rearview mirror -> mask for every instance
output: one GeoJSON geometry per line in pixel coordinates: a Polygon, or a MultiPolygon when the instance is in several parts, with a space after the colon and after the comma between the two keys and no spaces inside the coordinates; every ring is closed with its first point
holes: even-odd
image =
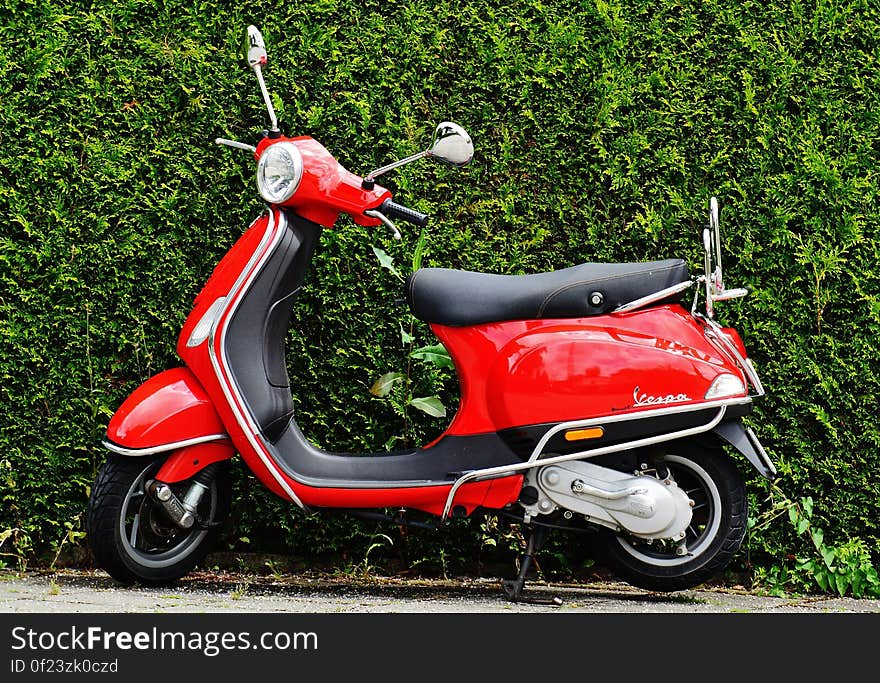
{"type": "Polygon", "coordinates": [[[263,37],[259,29],[252,25],[247,27],[246,44],[246,58],[251,69],[263,66],[267,64],[267,53],[263,37]]]}
{"type": "Polygon", "coordinates": [[[250,67],[255,73],[270,119],[271,126],[270,133],[279,134],[277,117],[262,74],[262,67],[267,64],[267,53],[262,33],[253,24],[247,27],[246,38],[246,58],[250,67]]]}
{"type": "Polygon", "coordinates": [[[458,124],[446,121],[441,123],[436,127],[432,143],[429,149],[429,156],[455,166],[465,166],[473,159],[474,151],[473,143],[468,133],[458,124]]]}
{"type": "Polygon", "coordinates": [[[468,164],[473,159],[474,149],[472,141],[468,133],[459,125],[453,122],[446,121],[437,125],[431,144],[429,148],[379,168],[366,175],[361,183],[364,189],[371,190],[374,186],[375,178],[393,169],[426,157],[433,158],[451,165],[460,167],[468,164]]]}

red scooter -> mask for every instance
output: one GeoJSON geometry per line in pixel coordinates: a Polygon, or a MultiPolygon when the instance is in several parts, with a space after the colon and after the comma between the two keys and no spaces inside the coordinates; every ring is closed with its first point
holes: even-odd
{"type": "Polygon", "coordinates": [[[414,315],[427,323],[449,352],[460,379],[461,403],[448,429],[428,447],[402,452],[359,455],[326,452],[313,446],[297,427],[284,346],[292,310],[322,232],[345,214],[362,226],[387,226],[399,237],[393,218],[423,226],[429,217],[395,202],[375,177],[423,157],[463,166],[471,160],[474,148],[468,134],[455,123],[441,122],[428,149],[360,177],[344,169],[322,145],[310,137],[287,138],[280,132],[262,72],[267,56],[260,31],[250,26],[248,60],[256,75],[272,124],[256,146],[220,139],[216,142],[254,152],[259,193],[269,206],[222,259],[194,303],[176,346],[184,365],[155,375],[132,393],[109,422],[105,446],[111,451],[92,488],[88,512],[88,535],[96,562],[120,583],[165,583],[185,575],[205,556],[230,508],[229,461],[237,452],[259,480],[275,494],[306,510],[334,509],[406,524],[405,509],[431,513],[436,523],[481,512],[522,522],[529,538],[517,576],[501,584],[509,600],[522,600],[526,574],[549,529],[596,531],[605,563],[621,578],[637,586],[662,591],[684,589],[706,581],[728,565],[745,535],[748,510],[744,481],[724,444],[740,452],[762,476],[772,479],[777,472],[752,431],[740,423],[763,390],[738,333],[713,321],[713,302],[745,295],[747,290],[723,287],[717,201],[711,200],[709,226],[704,230],[705,274],[692,278],[683,259],[638,263],[587,263],[553,272],[511,276],[436,268],[419,269],[406,280],[406,297],[414,315]],[[690,288],[696,289],[690,311],[679,303],[690,288]],[[706,313],[696,311],[701,293],[706,313]]]}

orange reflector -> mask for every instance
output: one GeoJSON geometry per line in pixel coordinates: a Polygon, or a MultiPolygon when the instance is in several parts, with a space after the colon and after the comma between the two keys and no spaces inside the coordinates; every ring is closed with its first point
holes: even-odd
{"type": "Polygon", "coordinates": [[[565,434],[566,441],[575,441],[600,438],[604,435],[604,429],[600,426],[591,428],[567,431],[565,434]]]}

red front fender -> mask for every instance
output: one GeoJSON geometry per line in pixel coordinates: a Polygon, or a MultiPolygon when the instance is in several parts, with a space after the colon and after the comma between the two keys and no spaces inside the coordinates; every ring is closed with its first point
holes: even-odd
{"type": "Polygon", "coordinates": [[[182,448],[212,441],[229,440],[226,430],[205,390],[188,368],[183,367],[165,371],[151,378],[135,390],[123,403],[111,419],[107,431],[107,447],[124,455],[148,455],[182,448]]]}

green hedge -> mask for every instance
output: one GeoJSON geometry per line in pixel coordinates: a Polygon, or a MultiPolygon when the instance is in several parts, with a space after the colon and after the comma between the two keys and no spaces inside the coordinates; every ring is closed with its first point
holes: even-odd
{"type": "MultiPolygon", "coordinates": [[[[728,283],[754,288],[748,299],[719,305],[721,321],[740,329],[769,392],[750,419],[785,477],[776,492],[750,473],[757,524],[740,562],[766,575],[811,550],[784,517],[772,520],[783,494],[793,501],[810,495],[827,544],[861,543],[876,560],[880,551],[880,466],[878,330],[880,326],[877,165],[880,150],[880,13],[876,2],[732,2],[689,0],[567,2],[463,0],[304,0],[286,3],[130,0],[103,2],[0,0],[5,20],[0,23],[0,398],[0,533],[10,530],[0,550],[29,559],[54,556],[63,540],[82,545],[83,510],[92,478],[104,455],[100,442],[109,417],[125,396],[150,375],[178,363],[173,344],[193,298],[214,264],[261,209],[249,155],[214,146],[217,135],[250,141],[267,122],[255,81],[239,54],[245,26],[255,22],[264,32],[271,57],[266,76],[286,132],[317,137],[350,170],[361,173],[424,147],[437,121],[459,120],[476,140],[476,162],[464,172],[421,163],[383,178],[399,200],[431,214],[424,263],[511,274],[558,268],[589,260],[637,260],[681,256],[701,268],[700,230],[711,194],[721,199],[728,283]]],[[[398,281],[380,267],[370,247],[382,247],[404,271],[418,237],[410,230],[401,243],[346,220],[327,234],[299,306],[288,349],[299,419],[310,439],[329,449],[378,450],[398,436],[416,444],[439,434],[446,420],[409,412],[406,424],[394,404],[367,391],[378,375],[405,365],[399,325],[410,325],[398,281]]],[[[240,472],[237,530],[227,547],[363,558],[375,538],[376,526],[335,519],[328,525],[286,509],[240,472]]],[[[414,540],[409,559],[427,566],[472,558],[492,530],[473,525],[414,540]]],[[[416,385],[455,406],[455,378],[414,363],[416,385]]],[[[431,341],[427,328],[415,325],[418,344],[431,341]]]]}

